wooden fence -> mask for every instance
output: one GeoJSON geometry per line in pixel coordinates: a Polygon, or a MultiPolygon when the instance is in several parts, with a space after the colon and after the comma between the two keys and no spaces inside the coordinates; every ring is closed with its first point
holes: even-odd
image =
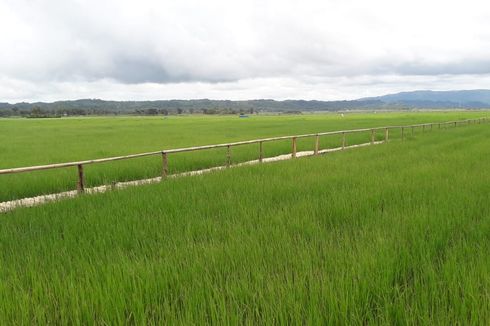
{"type": "Polygon", "coordinates": [[[73,167],[77,168],[78,177],[77,188],[78,192],[83,193],[85,180],[83,167],[84,165],[93,164],[158,155],[162,155],[162,168],[161,172],[162,180],[168,175],[168,164],[169,154],[220,148],[226,148],[226,166],[231,166],[231,148],[237,146],[253,144],[259,144],[258,159],[261,163],[264,158],[263,146],[265,142],[270,142],[284,140],[291,140],[291,157],[295,159],[297,152],[297,140],[303,138],[315,138],[313,153],[318,156],[320,149],[320,137],[325,136],[338,135],[342,135],[341,145],[342,149],[346,147],[346,135],[355,133],[366,132],[370,132],[370,143],[374,144],[376,131],[384,131],[384,142],[388,141],[390,130],[401,129],[401,139],[404,140],[406,130],[410,130],[413,136],[415,128],[422,128],[422,132],[428,129],[457,126],[464,124],[480,124],[489,120],[485,117],[483,118],[444,122],[419,124],[402,126],[391,126],[334,131],[299,135],[275,137],[252,140],[221,144],[190,147],[164,150],[121,156],[89,160],[36,166],[6,169],[0,170],[0,175],[22,173],[51,169],[55,169],[73,167]]]}

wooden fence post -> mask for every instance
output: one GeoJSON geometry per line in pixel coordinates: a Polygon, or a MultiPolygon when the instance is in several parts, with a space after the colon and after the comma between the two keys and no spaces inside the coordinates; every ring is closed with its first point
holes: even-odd
{"type": "Polygon", "coordinates": [[[425,131],[425,124],[423,124],[422,129],[423,134],[425,131]]]}
{"type": "Polygon", "coordinates": [[[315,145],[314,154],[317,155],[319,154],[319,135],[317,134],[315,138],[315,145]]]}
{"type": "Polygon", "coordinates": [[[389,141],[388,140],[389,134],[388,128],[385,128],[385,142],[389,141]]]}
{"type": "Polygon", "coordinates": [[[263,142],[261,142],[263,141],[259,142],[259,162],[262,163],[263,161],[263,142]]]}
{"type": "Polygon", "coordinates": [[[229,144],[227,147],[227,159],[226,166],[229,168],[231,164],[231,147],[229,144]]]}
{"type": "Polygon", "coordinates": [[[84,188],[84,176],[83,165],[80,164],[76,167],[78,167],[78,178],[77,189],[78,193],[84,193],[85,189],[84,188]]]}
{"type": "Polygon", "coordinates": [[[403,142],[404,140],[404,127],[401,127],[401,138],[403,142]]]}
{"type": "Polygon", "coordinates": [[[375,136],[374,129],[371,129],[371,145],[373,145],[375,140],[375,136]]]}
{"type": "Polygon", "coordinates": [[[296,158],[297,146],[296,137],[292,137],[292,158],[296,158]]]}
{"type": "Polygon", "coordinates": [[[433,124],[431,122],[430,127],[431,132],[433,129],[433,124]]]}
{"type": "Polygon", "coordinates": [[[345,149],[346,141],[345,132],[342,132],[342,149],[345,149]]]}
{"type": "Polygon", "coordinates": [[[438,129],[441,129],[441,123],[438,123],[438,129]]]}
{"type": "Polygon", "coordinates": [[[414,133],[414,126],[412,126],[411,129],[411,134],[413,137],[414,133]]]}
{"type": "Polygon", "coordinates": [[[168,154],[166,152],[162,152],[162,176],[161,180],[163,181],[167,176],[168,174],[168,154]]]}
{"type": "Polygon", "coordinates": [[[455,128],[457,126],[457,122],[455,120],[454,125],[455,128]]]}

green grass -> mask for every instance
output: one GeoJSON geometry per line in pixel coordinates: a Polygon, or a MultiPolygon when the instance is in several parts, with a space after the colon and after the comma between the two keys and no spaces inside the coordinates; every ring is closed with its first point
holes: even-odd
{"type": "MultiPolygon", "coordinates": [[[[348,114],[343,117],[337,114],[290,116],[253,116],[247,119],[226,116],[214,117],[174,116],[167,119],[148,117],[122,117],[47,119],[0,119],[0,169],[92,159],[166,149],[228,142],[278,136],[367,127],[463,119],[485,116],[487,112],[447,112],[443,113],[414,113],[348,114]]],[[[20,198],[75,189],[77,180],[76,167],[56,170],[40,171],[23,174],[0,176],[0,202],[20,198]]],[[[85,171],[87,186],[159,176],[161,172],[161,156],[150,157],[86,166],[85,171]]],[[[226,149],[217,149],[197,152],[169,155],[170,173],[175,173],[226,164],[226,149]]],[[[258,144],[232,148],[233,164],[258,158],[258,144]]],[[[264,144],[265,155],[269,156],[290,153],[291,145],[289,140],[264,144]]],[[[340,136],[321,137],[321,148],[340,147],[340,136]]],[[[363,143],[369,140],[369,133],[348,136],[347,144],[363,143]]],[[[314,139],[300,139],[298,143],[298,150],[313,150],[314,139]]],[[[398,131],[392,133],[392,137],[400,136],[398,131]]],[[[376,138],[382,139],[381,131],[376,138]]]]}
{"type": "Polygon", "coordinates": [[[485,124],[430,133],[409,139],[317,157],[232,169],[202,176],[168,180],[163,183],[73,199],[34,208],[19,209],[0,217],[0,324],[149,324],[390,324],[490,324],[490,208],[488,204],[490,177],[490,126],[485,124]]]}

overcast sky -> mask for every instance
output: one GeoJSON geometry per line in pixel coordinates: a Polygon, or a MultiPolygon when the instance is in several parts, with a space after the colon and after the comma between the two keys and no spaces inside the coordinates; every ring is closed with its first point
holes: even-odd
{"type": "Polygon", "coordinates": [[[133,0],[0,0],[0,102],[43,101],[84,98],[131,100],[183,98],[242,99],[270,98],[279,99],[314,99],[325,100],[352,99],[394,92],[421,89],[440,90],[490,88],[490,6],[487,1],[409,0],[304,0],[298,1],[234,0],[133,0]]]}

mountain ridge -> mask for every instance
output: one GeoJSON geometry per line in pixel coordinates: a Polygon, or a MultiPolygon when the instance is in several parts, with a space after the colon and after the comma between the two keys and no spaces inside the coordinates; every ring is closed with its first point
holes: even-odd
{"type": "Polygon", "coordinates": [[[402,92],[373,97],[362,98],[359,100],[379,100],[388,103],[411,101],[423,101],[440,102],[463,103],[485,103],[486,105],[490,105],[490,90],[484,89],[475,89],[473,90],[465,90],[443,91],[421,90],[402,92]]]}
{"type": "Polygon", "coordinates": [[[442,91],[421,90],[402,92],[373,97],[367,97],[354,100],[325,101],[315,100],[283,100],[261,99],[236,101],[232,100],[216,100],[206,99],[184,100],[126,101],[112,101],[97,99],[84,99],[49,102],[22,102],[13,104],[0,102],[0,116],[8,116],[17,115],[26,116],[79,115],[144,114],[154,115],[159,114],[166,115],[170,114],[193,113],[216,114],[239,113],[274,112],[344,111],[349,110],[399,110],[422,109],[477,109],[490,108],[490,90],[484,89],[470,90],[442,91]]]}

